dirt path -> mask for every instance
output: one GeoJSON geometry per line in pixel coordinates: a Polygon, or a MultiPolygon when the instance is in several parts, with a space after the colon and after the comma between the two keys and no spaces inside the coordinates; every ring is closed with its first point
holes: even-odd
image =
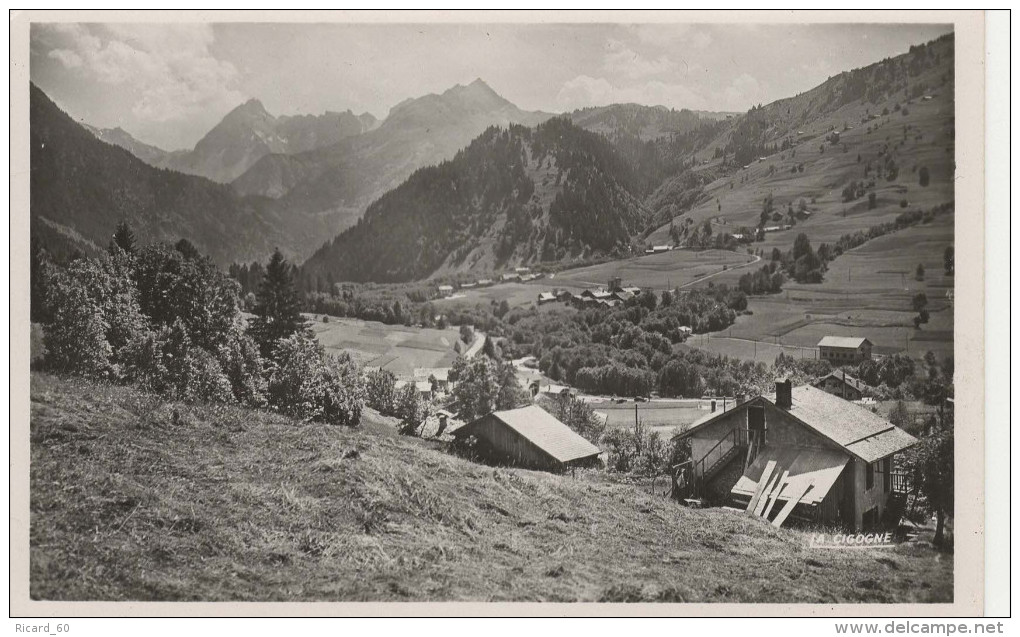
{"type": "Polygon", "coordinates": [[[464,355],[466,358],[470,359],[479,352],[484,344],[486,336],[483,332],[475,331],[475,339],[464,355]]]}
{"type": "Polygon", "coordinates": [[[751,266],[761,261],[762,257],[758,255],[752,255],[754,260],[748,262],[731,268],[727,268],[715,273],[704,276],[682,285],[678,286],[678,289],[685,288],[716,276],[751,266]]]}

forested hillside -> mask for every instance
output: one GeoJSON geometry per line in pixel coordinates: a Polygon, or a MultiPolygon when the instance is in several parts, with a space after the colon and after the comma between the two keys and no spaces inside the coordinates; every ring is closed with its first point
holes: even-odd
{"type": "Polygon", "coordinates": [[[631,237],[643,227],[646,215],[635,194],[639,191],[638,178],[631,165],[603,137],[583,130],[562,119],[553,119],[532,129],[521,126],[490,128],[450,161],[417,171],[407,181],[372,204],[359,224],[322,248],[308,262],[305,268],[343,280],[393,282],[425,277],[442,267],[457,269],[558,260],[570,256],[629,253],[631,237]]]}

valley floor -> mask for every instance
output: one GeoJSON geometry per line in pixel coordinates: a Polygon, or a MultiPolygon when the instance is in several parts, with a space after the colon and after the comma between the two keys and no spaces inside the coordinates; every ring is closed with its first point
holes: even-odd
{"type": "Polygon", "coordinates": [[[953,558],[916,543],[891,548],[846,551],[810,549],[808,532],[774,528],[742,514],[717,509],[690,510],[594,471],[573,477],[480,465],[451,455],[439,443],[375,434],[371,425],[355,431],[231,407],[170,404],[139,391],[33,374],[31,392],[31,596],[49,600],[220,600],[349,601],[382,600],[756,602],[931,602],[952,600],[953,558]]]}

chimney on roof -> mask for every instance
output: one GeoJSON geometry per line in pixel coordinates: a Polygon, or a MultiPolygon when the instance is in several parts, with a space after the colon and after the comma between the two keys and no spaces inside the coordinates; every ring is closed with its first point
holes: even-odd
{"type": "Polygon", "coordinates": [[[792,406],[792,381],[787,379],[776,382],[776,399],[775,403],[777,407],[784,409],[790,409],[792,406]]]}

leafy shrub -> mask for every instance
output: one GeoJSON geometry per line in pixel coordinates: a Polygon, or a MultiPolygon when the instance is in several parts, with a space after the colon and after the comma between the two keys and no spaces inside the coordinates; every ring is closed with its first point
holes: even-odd
{"type": "Polygon", "coordinates": [[[673,359],[660,369],[658,376],[658,386],[660,394],[667,396],[700,396],[704,390],[704,384],[696,367],[680,359],[673,359]]]}
{"type": "Polygon", "coordinates": [[[568,394],[562,394],[554,398],[542,398],[540,404],[543,408],[580,435],[595,445],[599,444],[607,429],[607,419],[599,417],[589,403],[568,394]]]}
{"type": "Polygon", "coordinates": [[[530,395],[519,386],[513,365],[487,356],[477,356],[469,360],[459,357],[450,371],[450,380],[455,383],[453,394],[455,400],[460,406],[460,415],[464,420],[469,421],[489,413],[494,410],[509,409],[525,405],[530,402],[530,395]]]}
{"type": "Polygon", "coordinates": [[[402,420],[399,432],[406,435],[414,435],[419,427],[429,414],[427,402],[421,398],[414,383],[409,382],[396,392],[394,402],[394,415],[402,420]]]}
{"type": "Polygon", "coordinates": [[[103,287],[101,271],[93,261],[79,258],[67,270],[56,274],[51,284],[49,299],[49,313],[50,323],[46,325],[44,343],[47,352],[46,365],[55,371],[77,375],[97,377],[108,373],[113,350],[106,338],[110,325],[104,314],[101,299],[93,294],[94,289],[103,287]],[[97,282],[90,286],[90,281],[97,282]]]}
{"type": "Polygon", "coordinates": [[[124,379],[168,398],[189,402],[198,401],[232,403],[235,399],[232,383],[213,354],[193,344],[182,321],[176,321],[173,325],[140,335],[124,348],[124,379]]]}
{"type": "Polygon", "coordinates": [[[213,352],[234,333],[239,316],[239,285],[218,269],[210,259],[197,255],[185,245],[175,247],[164,244],[153,244],[142,249],[137,256],[134,271],[138,289],[138,302],[142,312],[149,318],[155,327],[170,326],[178,320],[182,321],[191,340],[201,347],[213,352]]]}
{"type": "Polygon", "coordinates": [[[45,315],[49,321],[44,331],[49,364],[53,370],[71,374],[118,376],[119,352],[126,344],[146,329],[146,320],[139,307],[137,290],[131,274],[132,259],[117,248],[112,254],[102,259],[76,259],[64,270],[48,270],[44,275],[48,277],[45,315]]]}
{"type": "Polygon", "coordinates": [[[46,354],[45,337],[43,327],[38,323],[32,323],[30,333],[30,366],[34,368],[45,359],[46,354]]]}
{"type": "Polygon", "coordinates": [[[261,407],[267,403],[267,384],[264,374],[264,363],[257,344],[251,337],[238,329],[229,335],[225,342],[217,349],[216,356],[223,371],[230,383],[233,396],[238,402],[252,406],[261,407]]]}
{"type": "Polygon", "coordinates": [[[269,378],[268,385],[270,401],[273,406],[287,414],[328,423],[354,427],[359,424],[364,401],[365,391],[356,366],[348,353],[344,352],[338,356],[327,354],[322,346],[311,336],[303,331],[276,342],[273,354],[274,363],[269,378]]]}
{"type": "Polygon", "coordinates": [[[234,401],[234,394],[230,381],[224,373],[216,357],[206,350],[196,347],[191,347],[185,357],[184,372],[180,377],[185,380],[183,398],[188,401],[203,401],[223,403],[229,403],[234,401]]]}
{"type": "Polygon", "coordinates": [[[368,406],[385,415],[394,415],[396,402],[396,376],[387,370],[380,369],[367,374],[365,380],[366,397],[365,401],[368,406]]]}

